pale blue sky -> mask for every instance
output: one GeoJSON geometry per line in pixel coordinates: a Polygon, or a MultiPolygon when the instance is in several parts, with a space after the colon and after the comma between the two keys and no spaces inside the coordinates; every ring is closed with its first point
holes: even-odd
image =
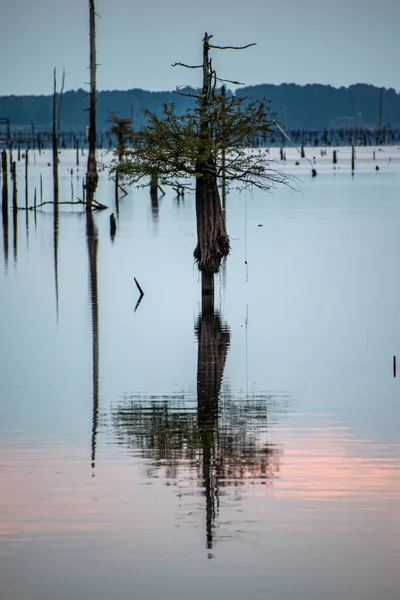
{"type": "MultiPolygon", "coordinates": [[[[198,64],[201,59],[201,41],[205,31],[213,33],[215,44],[239,45],[257,41],[257,46],[242,52],[215,51],[214,64],[220,77],[242,81],[248,85],[285,82],[330,84],[337,87],[359,82],[400,89],[400,0],[240,0],[148,0],[144,2],[129,0],[96,0],[96,9],[99,15],[97,34],[98,62],[98,89],[128,89],[167,90],[181,84],[198,85],[200,72],[170,67],[176,61],[198,64]]],[[[88,80],[88,0],[0,0],[0,94],[49,94],[52,90],[53,67],[57,67],[60,80],[62,69],[66,68],[66,89],[85,87],[88,80]]]]}

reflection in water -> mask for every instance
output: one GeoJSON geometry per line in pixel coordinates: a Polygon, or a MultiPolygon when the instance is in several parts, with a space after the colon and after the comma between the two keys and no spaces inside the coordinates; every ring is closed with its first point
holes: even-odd
{"type": "Polygon", "coordinates": [[[13,207],[13,251],[14,263],[18,262],[17,261],[18,241],[18,209],[17,207],[13,207]]]}
{"type": "Polygon", "coordinates": [[[54,203],[53,222],[53,237],[54,259],[54,275],[55,287],[56,309],[56,320],[58,326],[59,318],[59,290],[58,267],[58,251],[59,229],[59,208],[58,203],[54,203]]]}
{"type": "Polygon", "coordinates": [[[278,446],[268,444],[265,439],[267,410],[272,398],[262,394],[256,397],[234,397],[227,386],[221,393],[221,384],[230,341],[230,330],[210,304],[204,306],[196,324],[195,330],[198,341],[197,408],[185,394],[163,397],[128,396],[129,403],[117,407],[111,412],[119,443],[139,452],[146,461],[147,475],[154,478],[160,470],[168,479],[193,480],[193,474],[205,497],[205,528],[207,549],[212,550],[219,507],[220,490],[252,483],[272,485],[272,479],[279,470],[281,450],[278,446]]]}
{"type": "Polygon", "coordinates": [[[26,242],[27,250],[29,250],[29,211],[27,210],[25,210],[25,224],[26,242]]]}
{"type": "Polygon", "coordinates": [[[98,424],[99,402],[99,316],[98,293],[97,262],[97,256],[98,238],[96,226],[95,226],[92,213],[88,210],[87,215],[87,244],[88,252],[89,274],[90,299],[92,322],[92,361],[93,366],[92,370],[93,388],[93,416],[92,427],[91,450],[91,465],[94,470],[95,466],[97,432],[98,424]]]}
{"type": "Polygon", "coordinates": [[[159,207],[158,192],[157,188],[155,189],[152,188],[150,193],[151,199],[151,212],[152,218],[154,223],[158,223],[159,215],[159,207]]]}
{"type": "Polygon", "coordinates": [[[136,303],[134,310],[135,313],[139,307],[139,306],[141,303],[143,298],[143,294],[141,295],[140,295],[136,303]]]}
{"type": "Polygon", "coordinates": [[[212,549],[214,524],[218,506],[218,459],[217,455],[218,441],[218,426],[219,396],[225,363],[230,341],[230,333],[228,328],[223,326],[219,314],[215,313],[210,299],[209,305],[204,305],[196,326],[196,333],[198,341],[197,397],[198,407],[198,429],[200,437],[202,450],[202,482],[206,499],[206,526],[207,548],[212,549]]]}
{"type": "Polygon", "coordinates": [[[7,154],[4,149],[1,154],[1,168],[2,190],[2,212],[3,234],[3,249],[4,255],[5,269],[7,272],[8,266],[8,184],[7,161],[7,154]]]}
{"type": "Polygon", "coordinates": [[[8,237],[8,206],[5,202],[3,197],[2,210],[2,214],[3,236],[3,249],[5,269],[7,272],[8,266],[8,248],[9,244],[8,237]]]}

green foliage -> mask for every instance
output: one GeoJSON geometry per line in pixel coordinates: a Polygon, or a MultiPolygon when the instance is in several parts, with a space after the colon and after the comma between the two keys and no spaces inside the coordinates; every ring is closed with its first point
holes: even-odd
{"type": "Polygon", "coordinates": [[[177,181],[203,176],[198,170],[199,163],[212,163],[217,178],[225,177],[226,182],[232,182],[238,187],[254,186],[265,189],[285,179],[274,167],[274,163],[269,159],[267,151],[252,147],[257,136],[265,136],[271,133],[275,122],[267,101],[263,100],[251,101],[231,95],[227,97],[219,90],[214,92],[208,103],[208,126],[205,132],[200,123],[199,108],[190,109],[183,115],[177,113],[175,103],[164,103],[161,116],[149,110],[144,110],[144,125],[135,137],[135,147],[126,149],[120,161],[115,155],[111,171],[117,170],[135,185],[146,185],[145,181],[156,172],[162,184],[175,185],[177,181]]]}
{"type": "Polygon", "coordinates": [[[132,118],[123,118],[118,116],[116,112],[112,111],[110,115],[107,120],[109,123],[113,123],[109,130],[109,131],[119,138],[122,137],[125,139],[132,137],[133,133],[132,122],[132,118]]]}
{"type": "Polygon", "coordinates": [[[116,150],[118,154],[119,160],[122,160],[124,153],[126,145],[128,141],[133,142],[134,134],[133,127],[133,123],[131,118],[123,118],[118,116],[116,112],[111,112],[111,114],[108,118],[107,121],[113,125],[109,128],[109,132],[116,136],[118,142],[116,150]]]}

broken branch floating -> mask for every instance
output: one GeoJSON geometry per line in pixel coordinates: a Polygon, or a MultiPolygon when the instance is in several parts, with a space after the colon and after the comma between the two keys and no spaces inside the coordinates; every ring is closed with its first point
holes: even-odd
{"type": "MultiPolygon", "coordinates": [[[[25,207],[21,206],[17,206],[18,210],[32,210],[37,209],[45,205],[50,205],[48,204],[54,205],[54,201],[46,201],[34,206],[25,207]]],[[[78,198],[78,200],[76,201],[68,201],[58,202],[58,205],[80,205],[78,206],[86,205],[86,202],[78,198]]],[[[92,207],[99,210],[107,209],[108,207],[94,201],[96,206],[92,207]]]]}

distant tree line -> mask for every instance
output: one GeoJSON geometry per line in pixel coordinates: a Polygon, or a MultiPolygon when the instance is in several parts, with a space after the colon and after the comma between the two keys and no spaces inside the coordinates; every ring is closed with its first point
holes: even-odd
{"type": "MultiPolygon", "coordinates": [[[[393,89],[384,89],[362,84],[339,88],[316,84],[301,86],[295,84],[265,85],[241,88],[235,92],[238,97],[247,96],[256,101],[266,97],[277,120],[297,145],[336,145],[354,143],[361,145],[398,143],[400,127],[400,94],[393,89]]],[[[114,145],[116,141],[110,131],[109,117],[112,113],[128,118],[132,118],[134,130],[140,130],[144,120],[143,109],[147,109],[161,116],[163,103],[175,102],[178,115],[193,107],[193,99],[188,96],[179,96],[172,92],[151,92],[138,89],[124,91],[98,91],[97,114],[98,146],[108,147],[114,145]]],[[[12,139],[17,143],[47,146],[52,122],[52,96],[0,96],[0,117],[10,119],[12,139]]],[[[77,142],[82,146],[85,142],[88,121],[88,94],[82,90],[64,92],[62,100],[62,109],[60,117],[60,147],[75,147],[77,142]]],[[[254,140],[255,145],[285,145],[278,130],[276,135],[270,136],[268,140],[260,138],[254,140]]],[[[5,135],[5,129],[0,127],[0,141],[5,135]]],[[[187,88],[188,93],[195,91],[187,88]]]]}

